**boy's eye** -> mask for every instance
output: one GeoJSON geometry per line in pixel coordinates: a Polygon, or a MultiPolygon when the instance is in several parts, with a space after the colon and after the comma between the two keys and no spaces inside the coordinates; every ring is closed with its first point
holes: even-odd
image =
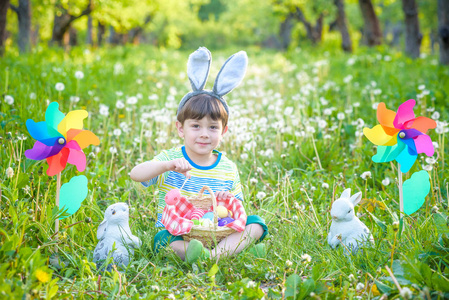
{"type": "Polygon", "coordinates": [[[218,126],[211,126],[211,129],[215,130],[218,129],[218,126]]]}
{"type": "Polygon", "coordinates": [[[199,128],[199,125],[197,124],[192,124],[191,126],[194,128],[199,128]]]}

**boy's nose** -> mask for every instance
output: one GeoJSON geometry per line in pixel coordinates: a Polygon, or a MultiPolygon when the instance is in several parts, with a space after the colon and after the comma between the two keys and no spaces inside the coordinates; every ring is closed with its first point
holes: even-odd
{"type": "Polygon", "coordinates": [[[206,131],[205,129],[201,131],[200,136],[203,137],[208,137],[208,134],[207,129],[206,131]]]}

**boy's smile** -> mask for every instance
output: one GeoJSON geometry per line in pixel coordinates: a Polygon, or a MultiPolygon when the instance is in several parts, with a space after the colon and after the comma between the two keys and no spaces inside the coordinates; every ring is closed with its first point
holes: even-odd
{"type": "Polygon", "coordinates": [[[227,127],[223,128],[221,120],[214,120],[208,117],[205,117],[199,120],[193,119],[186,119],[182,125],[179,121],[176,124],[179,136],[184,139],[185,148],[188,156],[197,164],[203,166],[207,166],[212,164],[216,161],[216,156],[212,155],[212,151],[218,146],[224,134],[227,130],[227,127]]]}

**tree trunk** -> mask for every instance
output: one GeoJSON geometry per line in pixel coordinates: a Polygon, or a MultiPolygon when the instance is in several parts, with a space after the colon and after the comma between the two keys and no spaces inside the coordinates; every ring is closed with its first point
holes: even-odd
{"type": "Polygon", "coordinates": [[[1,1],[0,2],[0,56],[3,56],[4,52],[4,43],[6,36],[6,30],[7,16],[7,12],[10,6],[9,1],[10,0],[3,0],[1,1]]]}
{"type": "Polygon", "coordinates": [[[144,28],[152,19],[152,16],[150,15],[146,16],[146,17],[142,26],[138,26],[133,28],[129,31],[128,38],[129,41],[134,44],[139,44],[140,40],[139,40],[141,35],[142,35],[144,28]]]}
{"type": "Polygon", "coordinates": [[[299,21],[303,23],[306,29],[307,35],[307,36],[312,42],[314,44],[321,42],[322,36],[323,20],[324,16],[323,13],[320,14],[316,22],[315,26],[314,26],[309,22],[306,19],[302,11],[299,7],[295,7],[296,11],[295,11],[294,15],[299,21]]]}
{"type": "Polygon", "coordinates": [[[73,21],[83,16],[88,15],[92,12],[92,3],[90,0],[87,6],[78,16],[71,15],[59,2],[55,5],[55,10],[53,30],[52,35],[51,44],[57,43],[59,46],[63,46],[64,35],[67,31],[73,21]]]}
{"type": "Polygon", "coordinates": [[[398,23],[393,26],[392,31],[393,37],[391,42],[390,45],[394,47],[399,45],[401,37],[403,33],[403,24],[399,23],[398,23]]]}
{"type": "Polygon", "coordinates": [[[337,18],[336,20],[337,26],[341,34],[342,38],[342,49],[346,52],[352,52],[352,44],[351,37],[350,37],[348,29],[346,16],[344,8],[344,0],[334,0],[334,4],[336,5],[337,9],[337,18]]]}
{"type": "Polygon", "coordinates": [[[438,33],[439,39],[440,59],[440,63],[445,65],[449,64],[449,0],[438,0],[438,33]]]}
{"type": "Polygon", "coordinates": [[[402,0],[402,6],[405,17],[405,33],[406,31],[405,40],[405,52],[412,58],[419,58],[420,54],[420,47],[422,38],[422,34],[420,32],[418,16],[418,7],[415,0],[402,0]]]}
{"type": "Polygon", "coordinates": [[[359,0],[359,5],[363,16],[364,22],[364,26],[363,35],[364,41],[367,45],[371,47],[371,46],[380,45],[382,40],[382,33],[380,29],[379,21],[375,13],[373,5],[371,0],[359,0]]]}
{"type": "Polygon", "coordinates": [[[91,45],[92,47],[93,43],[93,37],[92,33],[93,29],[92,21],[92,17],[90,15],[88,16],[87,29],[86,44],[91,45]]]}
{"type": "Polygon", "coordinates": [[[16,12],[18,18],[19,30],[18,43],[19,49],[21,53],[27,53],[30,49],[31,22],[31,6],[29,0],[19,0],[19,4],[18,7],[11,4],[10,6],[13,11],[16,12]]]}
{"type": "Polygon", "coordinates": [[[111,25],[109,26],[109,30],[108,43],[111,44],[115,44],[117,39],[116,35],[117,35],[115,30],[113,26],[111,25]]]}
{"type": "Polygon", "coordinates": [[[291,32],[293,28],[293,15],[289,14],[283,22],[281,23],[280,28],[280,32],[281,46],[283,50],[287,50],[291,43],[291,32]]]}
{"type": "Polygon", "coordinates": [[[104,25],[100,22],[98,22],[97,31],[97,43],[99,47],[102,46],[104,34],[105,34],[105,25],[104,25]]]}
{"type": "Polygon", "coordinates": [[[77,30],[71,26],[70,25],[69,32],[69,45],[72,47],[77,45],[78,43],[78,39],[77,30]]]}

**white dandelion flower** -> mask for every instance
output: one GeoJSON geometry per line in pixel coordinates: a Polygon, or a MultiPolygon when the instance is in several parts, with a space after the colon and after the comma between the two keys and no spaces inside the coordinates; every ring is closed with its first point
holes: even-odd
{"type": "Polygon", "coordinates": [[[124,105],[123,101],[119,100],[117,100],[116,104],[116,108],[121,109],[125,107],[125,103],[124,105]]]}
{"type": "Polygon", "coordinates": [[[58,91],[63,91],[65,89],[65,85],[63,83],[59,82],[57,84],[56,82],[55,89],[58,91]]]}
{"type": "Polygon", "coordinates": [[[109,114],[109,107],[107,106],[108,105],[100,104],[100,108],[99,113],[104,116],[108,116],[109,114]]]}
{"type": "Polygon", "coordinates": [[[129,97],[126,101],[126,103],[132,105],[136,104],[138,100],[137,97],[133,96],[131,97],[129,97]]]}
{"type": "Polygon", "coordinates": [[[112,154],[116,154],[117,152],[117,148],[113,146],[112,145],[109,149],[110,153],[112,154]]]}
{"type": "Polygon", "coordinates": [[[401,291],[400,291],[399,295],[404,298],[407,299],[411,298],[413,295],[412,291],[407,287],[402,287],[401,291]]]}
{"type": "Polygon", "coordinates": [[[117,129],[119,128],[115,129],[114,128],[113,134],[116,136],[120,136],[122,132],[121,129],[117,129]]]}
{"type": "Polygon", "coordinates": [[[4,100],[8,105],[12,105],[14,102],[14,98],[10,95],[6,95],[4,96],[4,100]]]}
{"type": "Polygon", "coordinates": [[[14,170],[10,167],[7,168],[5,173],[6,173],[7,178],[12,178],[14,175],[14,170]]]}
{"type": "Polygon", "coordinates": [[[310,263],[312,258],[309,254],[303,254],[302,256],[301,254],[301,259],[304,260],[305,263],[310,263]]]}
{"type": "Polygon", "coordinates": [[[371,178],[372,174],[371,175],[371,171],[367,171],[363,172],[360,176],[362,179],[366,180],[367,178],[371,178]]]}
{"type": "Polygon", "coordinates": [[[264,199],[266,197],[266,193],[261,191],[256,194],[256,198],[260,200],[264,199]]]}
{"type": "Polygon", "coordinates": [[[84,73],[81,71],[76,71],[75,74],[75,78],[78,79],[83,79],[84,77],[84,73]]]}

